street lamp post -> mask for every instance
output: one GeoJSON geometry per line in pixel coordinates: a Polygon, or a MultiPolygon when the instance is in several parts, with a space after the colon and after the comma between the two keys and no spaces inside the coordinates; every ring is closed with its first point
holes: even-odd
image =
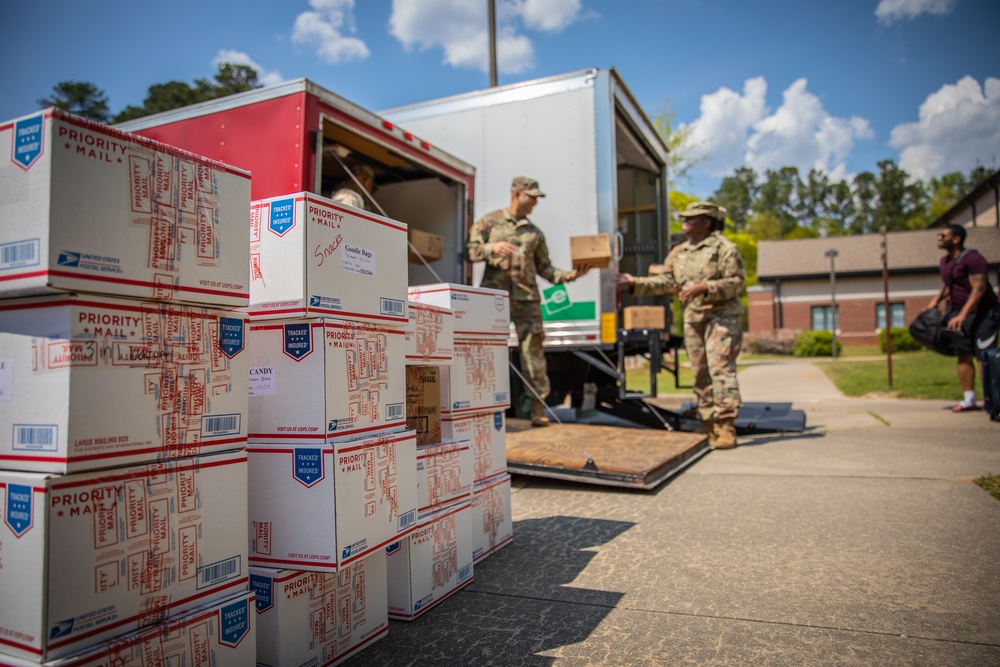
{"type": "Polygon", "coordinates": [[[837,342],[837,327],[839,323],[839,318],[837,314],[836,291],[835,266],[835,259],[838,255],[838,251],[834,249],[830,249],[825,252],[825,256],[830,258],[830,274],[831,296],[832,322],[832,357],[835,361],[838,357],[837,342]]]}

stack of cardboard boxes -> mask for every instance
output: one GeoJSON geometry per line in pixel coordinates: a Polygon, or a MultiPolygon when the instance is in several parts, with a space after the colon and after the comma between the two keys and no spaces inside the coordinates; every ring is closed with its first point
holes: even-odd
{"type": "Polygon", "coordinates": [[[407,322],[407,226],[306,192],[251,203],[249,341],[250,363],[249,492],[251,586],[258,596],[258,664],[338,664],[388,633],[386,546],[411,533],[417,526],[417,435],[406,424],[404,339],[407,322]]]}
{"type": "Polygon", "coordinates": [[[248,173],[51,109],[0,125],[0,452],[0,662],[7,664],[89,664],[113,653],[120,665],[149,664],[157,659],[230,665],[253,664],[256,649],[252,594],[248,590],[246,524],[247,353],[245,349],[246,316],[232,309],[248,305],[246,222],[251,180],[248,173]]]}
{"type": "Polygon", "coordinates": [[[510,405],[509,359],[510,315],[509,295],[504,291],[445,283],[409,287],[409,299],[423,304],[450,309],[454,315],[454,362],[442,375],[442,439],[446,441],[467,441],[471,445],[473,457],[473,491],[471,505],[473,532],[473,563],[478,562],[513,539],[510,499],[510,476],[506,473],[505,411],[510,405]]]}

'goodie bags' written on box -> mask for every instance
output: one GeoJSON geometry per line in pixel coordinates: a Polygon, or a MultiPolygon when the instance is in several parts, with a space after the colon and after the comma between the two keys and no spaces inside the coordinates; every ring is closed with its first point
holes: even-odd
{"type": "Polygon", "coordinates": [[[245,307],[249,301],[248,236],[250,173],[52,108],[0,125],[0,219],[11,224],[0,224],[0,297],[26,296],[61,291],[78,291],[166,301],[183,301],[223,307],[245,307]]]}

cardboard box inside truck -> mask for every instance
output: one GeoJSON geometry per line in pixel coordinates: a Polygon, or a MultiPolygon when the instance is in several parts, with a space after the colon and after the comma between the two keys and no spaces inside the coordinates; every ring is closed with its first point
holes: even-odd
{"type": "Polygon", "coordinates": [[[420,263],[422,256],[424,261],[433,262],[441,259],[443,254],[443,245],[444,239],[442,236],[413,228],[410,228],[408,232],[409,236],[409,242],[413,247],[408,249],[408,257],[410,262],[416,263],[420,263]]]}
{"type": "Polygon", "coordinates": [[[623,309],[623,329],[665,329],[665,311],[663,306],[630,306],[623,309]]]}
{"type": "Polygon", "coordinates": [[[79,291],[164,301],[181,301],[228,307],[246,307],[249,298],[248,233],[251,173],[51,108],[0,125],[0,219],[11,224],[0,224],[0,297],[28,296],[61,291],[79,291]]]}

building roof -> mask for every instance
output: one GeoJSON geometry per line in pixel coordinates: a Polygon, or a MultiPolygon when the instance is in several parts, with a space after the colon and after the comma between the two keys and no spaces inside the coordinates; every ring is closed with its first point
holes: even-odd
{"type": "Polygon", "coordinates": [[[951,222],[959,212],[966,208],[973,207],[980,197],[990,191],[996,192],[1000,184],[1000,170],[998,170],[972,191],[927,227],[932,228],[943,227],[951,222]]]}
{"type": "MultiPolygon", "coordinates": [[[[825,253],[829,250],[837,250],[834,265],[837,275],[851,275],[880,274],[882,269],[881,252],[881,234],[877,234],[758,242],[758,277],[763,283],[776,280],[812,278],[829,275],[831,267],[830,259],[825,253]]],[[[919,230],[886,234],[888,265],[890,273],[936,271],[942,254],[936,244],[937,229],[919,230]]],[[[967,228],[966,247],[978,250],[987,260],[992,268],[1000,267],[1000,227],[967,228]]]]}

